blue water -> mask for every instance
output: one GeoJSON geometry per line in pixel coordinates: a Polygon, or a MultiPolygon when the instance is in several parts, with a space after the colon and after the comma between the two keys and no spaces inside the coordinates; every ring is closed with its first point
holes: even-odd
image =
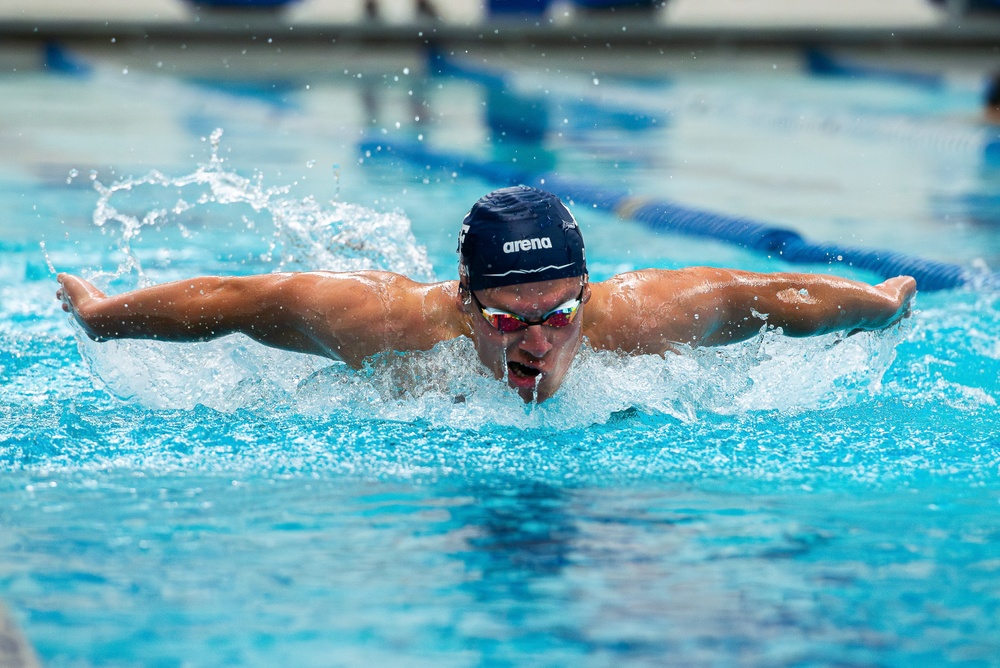
{"type": "MultiPolygon", "coordinates": [[[[638,193],[793,227],[812,239],[903,250],[988,273],[1000,258],[995,225],[981,205],[1000,183],[982,148],[992,135],[977,122],[977,93],[960,85],[932,90],[815,78],[769,62],[749,77],[718,66],[639,80],[574,65],[506,70],[535,123],[490,143],[482,82],[424,77],[421,63],[342,68],[240,86],[172,71],[167,65],[99,61],[87,77],[17,71],[0,77],[8,147],[0,158],[0,456],[0,595],[47,666],[408,665],[996,665],[1000,650],[1000,438],[997,433],[1000,360],[1000,294],[977,288],[919,295],[913,318],[884,333],[790,341],[771,331],[737,346],[685,352],[665,360],[583,352],[556,399],[533,408],[479,371],[470,344],[459,340],[415,356],[386,355],[356,373],[325,361],[266,349],[238,336],[198,345],[86,341],[57,306],[53,270],[80,272],[113,291],[195,274],[387,267],[427,280],[454,278],[456,221],[490,184],[454,171],[427,170],[357,153],[362,137],[404,136],[481,157],[528,161],[626,185],[638,193]],[[646,115],[630,123],[619,114],[622,104],[646,115]]],[[[780,261],[713,242],[658,235],[598,211],[578,210],[595,280],[632,268],[707,264],[767,271],[788,269],[780,261]]],[[[848,266],[835,271],[873,281],[848,266]]]]}

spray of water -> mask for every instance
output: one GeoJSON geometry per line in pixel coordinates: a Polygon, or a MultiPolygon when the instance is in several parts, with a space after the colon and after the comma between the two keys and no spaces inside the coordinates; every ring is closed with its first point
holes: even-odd
{"type": "Polygon", "coordinates": [[[433,270],[424,249],[415,242],[408,219],[400,213],[383,213],[343,202],[320,203],[311,198],[297,199],[290,196],[288,186],[265,187],[260,173],[252,179],[226,169],[219,150],[223,131],[217,129],[210,137],[211,156],[192,173],[174,178],[155,170],[142,177],[125,179],[108,186],[95,182],[99,196],[93,215],[94,226],[104,229],[115,228],[120,250],[126,257],[113,273],[95,275],[96,283],[132,277],[138,286],[152,282],[143,265],[151,261],[162,264],[162,256],[149,252],[144,260],[141,241],[145,235],[158,242],[160,233],[180,232],[171,251],[157,247],[157,252],[181,257],[196,250],[196,246],[220,243],[230,250],[228,256],[244,258],[228,267],[230,273],[242,273],[262,267],[274,271],[316,270],[345,271],[384,269],[406,274],[418,280],[434,280],[433,270]],[[194,240],[197,227],[203,231],[201,245],[194,240]]]}

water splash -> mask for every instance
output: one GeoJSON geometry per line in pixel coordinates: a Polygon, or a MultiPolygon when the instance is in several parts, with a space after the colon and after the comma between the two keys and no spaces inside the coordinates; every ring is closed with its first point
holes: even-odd
{"type": "Polygon", "coordinates": [[[385,213],[342,202],[320,203],[310,197],[299,199],[289,196],[289,186],[265,187],[261,173],[251,179],[226,169],[219,153],[222,131],[217,129],[210,137],[211,156],[192,173],[174,178],[155,170],[142,177],[124,179],[108,186],[94,182],[99,195],[93,214],[94,225],[118,237],[118,250],[126,257],[114,272],[102,272],[92,277],[100,288],[115,282],[122,288],[143,286],[154,282],[146,266],[156,266],[159,279],[179,277],[164,269],[174,264],[192,264],[191,258],[210,253],[207,259],[229,273],[311,270],[347,271],[383,269],[405,274],[419,280],[434,280],[434,273],[424,248],[415,242],[408,219],[400,212],[385,213]]]}
{"type": "Polygon", "coordinates": [[[114,341],[99,345],[83,341],[92,364],[110,391],[146,406],[163,409],[189,409],[200,404],[226,413],[244,409],[268,412],[289,411],[302,415],[343,415],[398,422],[423,421],[435,425],[475,429],[488,425],[525,429],[571,429],[606,423],[629,409],[691,423],[709,415],[742,415],[759,411],[778,411],[786,414],[837,408],[862,401],[880,389],[882,377],[891,364],[902,333],[897,329],[848,337],[828,336],[803,341],[788,339],[772,331],[763,331],[751,341],[723,348],[686,350],[666,356],[637,356],[595,351],[584,344],[559,393],[543,404],[525,404],[514,390],[492,378],[478,359],[472,341],[462,338],[444,342],[429,351],[378,355],[356,372],[342,363],[268,349],[238,335],[199,345],[138,341],[114,341]]]}

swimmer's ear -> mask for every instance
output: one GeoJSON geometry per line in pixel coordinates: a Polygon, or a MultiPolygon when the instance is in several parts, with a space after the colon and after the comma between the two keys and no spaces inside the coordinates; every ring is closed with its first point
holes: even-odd
{"type": "Polygon", "coordinates": [[[460,310],[469,311],[472,304],[472,295],[468,283],[468,273],[464,262],[460,262],[458,267],[459,271],[459,278],[457,296],[460,310]]]}
{"type": "Polygon", "coordinates": [[[460,281],[458,286],[457,295],[457,299],[459,304],[459,308],[466,311],[469,311],[472,304],[472,295],[467,285],[462,281],[460,281]]]}

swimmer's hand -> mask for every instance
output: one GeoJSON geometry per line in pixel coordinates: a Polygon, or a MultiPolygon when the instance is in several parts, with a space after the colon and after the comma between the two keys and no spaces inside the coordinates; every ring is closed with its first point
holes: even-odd
{"type": "Polygon", "coordinates": [[[891,326],[903,319],[911,316],[913,299],[916,293],[916,282],[914,278],[909,276],[896,276],[873,287],[892,300],[896,307],[895,311],[884,324],[879,325],[879,328],[891,326]]]}
{"type": "Polygon", "coordinates": [[[912,315],[912,304],[916,291],[916,282],[914,278],[909,276],[896,276],[872,287],[889,299],[889,303],[881,309],[880,316],[864,326],[853,329],[847,334],[850,336],[861,332],[887,328],[912,315]]]}
{"type": "Polygon", "coordinates": [[[909,318],[910,314],[913,309],[913,298],[917,293],[917,281],[911,276],[897,276],[881,283],[875,286],[875,289],[892,298],[899,304],[898,315],[893,322],[898,322],[904,318],[909,318]]]}
{"type": "Polygon", "coordinates": [[[107,340],[97,332],[89,320],[99,302],[107,296],[86,280],[66,273],[61,273],[56,277],[61,287],[57,290],[56,298],[62,301],[63,310],[72,314],[74,318],[88,336],[95,341],[107,340]]]}

